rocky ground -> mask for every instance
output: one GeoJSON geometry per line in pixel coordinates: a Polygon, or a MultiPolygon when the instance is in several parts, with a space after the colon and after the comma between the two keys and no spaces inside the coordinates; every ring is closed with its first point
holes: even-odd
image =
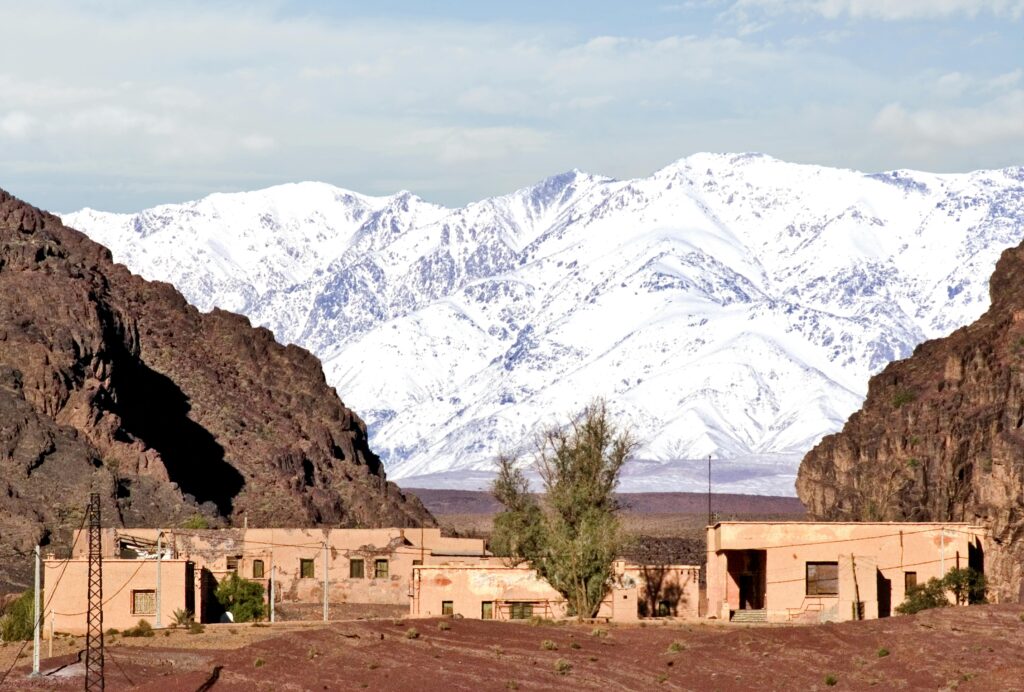
{"type": "MultiPolygon", "coordinates": [[[[108,647],[107,689],[196,690],[216,675],[213,690],[310,690],[315,689],[460,690],[543,689],[790,690],[858,689],[951,690],[1024,690],[1024,608],[1014,605],[946,609],[875,621],[809,626],[737,626],[679,622],[647,626],[520,624],[463,620],[385,620],[345,622],[328,625],[287,623],[265,628],[246,625],[208,626],[204,634],[193,635],[177,630],[148,639],[121,639],[108,647]]],[[[83,639],[62,639],[53,659],[43,660],[44,672],[72,664],[40,679],[27,679],[31,659],[28,648],[1,689],[79,689],[82,684],[80,666],[73,665],[83,639]]],[[[0,672],[14,661],[14,644],[0,649],[0,672]]]]}

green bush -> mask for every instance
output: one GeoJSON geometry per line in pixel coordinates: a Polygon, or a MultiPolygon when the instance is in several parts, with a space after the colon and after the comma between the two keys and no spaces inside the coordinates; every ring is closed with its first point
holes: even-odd
{"type": "Polygon", "coordinates": [[[154,632],[152,626],[146,619],[140,619],[135,627],[123,630],[122,636],[127,637],[154,637],[154,632]]]}
{"type": "Polygon", "coordinates": [[[961,605],[971,603],[984,603],[986,598],[985,593],[986,589],[984,576],[971,568],[965,569],[952,569],[942,578],[933,578],[924,584],[913,586],[907,592],[905,601],[895,609],[899,614],[913,614],[923,610],[951,605],[948,595],[952,594],[956,603],[961,605]]]}
{"type": "Polygon", "coordinates": [[[209,520],[204,515],[196,514],[186,519],[182,524],[182,528],[187,529],[206,529],[210,528],[209,520]]]}
{"type": "Polygon", "coordinates": [[[194,620],[194,615],[190,610],[184,609],[176,609],[173,614],[173,625],[176,627],[189,628],[194,620]]]}
{"type": "Polygon", "coordinates": [[[259,620],[264,616],[264,589],[261,584],[239,577],[237,573],[233,573],[218,584],[215,594],[217,600],[225,610],[232,614],[234,622],[247,622],[259,620]]]}
{"type": "Polygon", "coordinates": [[[30,589],[22,594],[18,599],[9,604],[0,617],[0,637],[4,641],[26,641],[33,637],[34,592],[30,589]]]}

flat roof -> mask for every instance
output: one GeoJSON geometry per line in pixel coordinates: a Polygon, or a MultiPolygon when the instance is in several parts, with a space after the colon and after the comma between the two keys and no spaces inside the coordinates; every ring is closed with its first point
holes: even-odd
{"type": "Polygon", "coordinates": [[[902,526],[919,527],[934,526],[938,527],[947,526],[955,526],[979,528],[984,528],[983,526],[966,522],[949,521],[943,522],[936,521],[926,522],[915,522],[875,521],[869,522],[863,521],[740,521],[719,521],[709,528],[715,528],[726,525],[758,525],[762,526],[781,525],[843,526],[902,526]]]}

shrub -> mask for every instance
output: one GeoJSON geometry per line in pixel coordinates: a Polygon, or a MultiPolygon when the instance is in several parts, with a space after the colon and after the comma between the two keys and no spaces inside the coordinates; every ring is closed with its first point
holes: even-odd
{"type": "Polygon", "coordinates": [[[506,689],[515,690],[519,689],[518,683],[513,680],[508,680],[505,685],[506,689]]]}
{"type": "Polygon", "coordinates": [[[572,665],[569,661],[560,658],[554,663],[554,668],[557,673],[561,675],[567,675],[572,669],[572,665]]]}
{"type": "Polygon", "coordinates": [[[883,647],[878,649],[877,654],[878,658],[886,657],[890,654],[889,650],[883,647]]]}
{"type": "Polygon", "coordinates": [[[34,624],[33,620],[34,608],[34,591],[30,589],[22,593],[18,599],[9,604],[0,617],[0,637],[5,641],[26,641],[33,637],[34,624]]]}
{"type": "Polygon", "coordinates": [[[193,635],[202,634],[205,630],[205,626],[201,623],[193,621],[189,626],[188,633],[193,635]]]}
{"type": "Polygon", "coordinates": [[[446,621],[440,621],[437,626],[439,631],[447,631],[451,629],[451,625],[446,621]]]}
{"type": "Polygon", "coordinates": [[[246,622],[258,620],[264,616],[264,589],[261,584],[239,577],[237,573],[233,573],[228,577],[221,581],[215,592],[215,597],[222,606],[231,613],[235,622],[246,622]]]}
{"type": "Polygon", "coordinates": [[[838,683],[837,677],[831,674],[825,675],[824,681],[827,686],[834,686],[838,683]]]}
{"type": "Polygon", "coordinates": [[[544,640],[541,644],[541,648],[545,650],[557,650],[558,648],[557,644],[551,640],[544,640]]]}
{"type": "Polygon", "coordinates": [[[671,653],[677,653],[681,651],[684,647],[680,642],[674,641],[669,645],[668,650],[671,653]]]}
{"type": "Polygon", "coordinates": [[[595,627],[591,632],[591,636],[596,637],[600,637],[602,638],[607,636],[608,632],[604,629],[599,627],[595,627]]]}
{"type": "Polygon", "coordinates": [[[894,395],[892,401],[893,407],[897,409],[916,400],[916,395],[913,391],[905,389],[899,389],[894,395]]]}
{"type": "Polygon", "coordinates": [[[122,636],[127,637],[153,637],[155,634],[151,625],[146,619],[140,619],[135,627],[126,629],[122,632],[122,636]]]}
{"type": "Polygon", "coordinates": [[[984,575],[970,568],[962,569],[953,568],[942,578],[933,578],[924,584],[918,585],[908,590],[905,601],[896,608],[897,613],[912,614],[931,608],[950,606],[948,595],[952,594],[956,603],[961,605],[986,602],[986,587],[984,575]]]}
{"type": "Polygon", "coordinates": [[[943,583],[946,589],[952,592],[954,599],[958,605],[975,604],[986,602],[986,583],[984,575],[970,568],[962,569],[953,568],[943,577],[943,583]]]}
{"type": "Polygon", "coordinates": [[[408,629],[405,634],[406,639],[418,639],[420,635],[417,629],[414,627],[408,629]]]}
{"type": "Polygon", "coordinates": [[[189,529],[206,529],[210,528],[209,520],[204,515],[196,514],[186,519],[182,524],[182,528],[189,529]]]}
{"type": "Polygon", "coordinates": [[[173,626],[185,628],[189,628],[194,620],[194,615],[190,610],[184,609],[178,609],[174,611],[172,618],[173,626]]]}
{"type": "Polygon", "coordinates": [[[577,650],[581,648],[581,646],[578,642],[574,641],[570,643],[570,648],[577,650]]]}
{"type": "Polygon", "coordinates": [[[259,668],[264,666],[265,665],[265,661],[262,657],[257,657],[254,662],[254,667],[259,668]]]}

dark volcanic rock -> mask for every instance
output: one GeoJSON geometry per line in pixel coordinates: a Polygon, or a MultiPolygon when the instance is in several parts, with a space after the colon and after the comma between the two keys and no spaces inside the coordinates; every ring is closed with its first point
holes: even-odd
{"type": "Polygon", "coordinates": [[[871,380],[864,407],[850,418],[841,432],[827,437],[803,458],[797,481],[797,493],[814,518],[833,520],[971,521],[991,528],[992,545],[986,558],[986,573],[1001,598],[1016,600],[1021,589],[1024,560],[1024,246],[1005,250],[990,281],[991,307],[979,320],[945,338],[922,343],[910,358],[893,363],[871,380]]]}
{"type": "Polygon", "coordinates": [[[107,250],[49,215],[0,191],[0,482],[0,556],[21,555],[39,540],[60,543],[68,528],[80,526],[89,489],[102,493],[109,524],[146,525],[174,524],[199,512],[216,524],[241,523],[244,516],[252,526],[327,524],[337,526],[435,525],[419,501],[386,481],[380,461],[368,447],[365,426],[326,383],[318,360],[302,348],[278,345],[269,331],[252,327],[246,318],[221,311],[201,315],[169,285],[146,281],[113,263],[107,250]]]}

